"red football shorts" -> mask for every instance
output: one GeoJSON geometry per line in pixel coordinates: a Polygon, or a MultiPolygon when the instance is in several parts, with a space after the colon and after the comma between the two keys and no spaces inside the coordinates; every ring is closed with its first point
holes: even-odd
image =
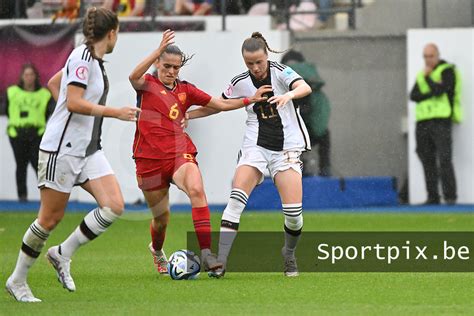
{"type": "Polygon", "coordinates": [[[137,180],[139,188],[144,191],[154,191],[166,188],[168,188],[172,182],[172,178],[175,172],[185,163],[193,163],[197,165],[196,154],[183,154],[171,159],[157,159],[137,158],[135,159],[137,180]]]}

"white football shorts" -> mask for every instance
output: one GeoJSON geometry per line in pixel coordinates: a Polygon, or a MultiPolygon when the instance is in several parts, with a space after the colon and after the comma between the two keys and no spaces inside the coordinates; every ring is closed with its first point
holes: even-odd
{"type": "Polygon", "coordinates": [[[247,165],[257,168],[262,174],[262,178],[259,184],[263,181],[265,171],[268,170],[272,178],[273,179],[278,172],[293,169],[301,175],[302,173],[302,163],[300,159],[301,151],[297,150],[279,151],[281,152],[272,151],[259,146],[255,146],[251,147],[245,147],[240,150],[237,166],[247,165]]]}
{"type": "Polygon", "coordinates": [[[102,149],[87,157],[80,157],[56,153],[46,152],[39,150],[38,173],[38,188],[46,187],[69,194],[74,186],[83,184],[89,180],[100,178],[114,173],[102,149]]]}

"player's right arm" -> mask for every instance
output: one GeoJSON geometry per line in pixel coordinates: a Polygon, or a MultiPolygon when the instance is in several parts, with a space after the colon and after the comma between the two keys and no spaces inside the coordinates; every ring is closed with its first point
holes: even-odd
{"type": "Polygon", "coordinates": [[[254,103],[263,101],[268,99],[264,95],[272,90],[271,85],[264,85],[257,89],[256,93],[252,96],[243,98],[229,98],[225,99],[222,97],[218,98],[212,97],[206,106],[200,108],[189,112],[187,112],[186,119],[192,119],[204,117],[218,113],[221,111],[229,111],[244,107],[254,103]]]}
{"type": "Polygon", "coordinates": [[[80,54],[73,54],[68,61],[63,75],[67,76],[61,83],[66,85],[66,107],[69,112],[98,117],[111,117],[127,121],[136,121],[136,113],[140,111],[140,109],[133,107],[123,107],[121,108],[107,107],[103,105],[92,103],[85,98],[85,92],[90,84],[90,76],[94,61],[90,55],[84,54],[88,51],[84,50],[84,53],[80,54]]]}
{"type": "Polygon", "coordinates": [[[122,107],[120,108],[108,107],[92,103],[85,99],[84,98],[85,88],[74,85],[67,85],[67,99],[66,104],[68,111],[75,113],[86,115],[102,117],[110,117],[115,118],[126,121],[136,121],[136,113],[140,111],[140,109],[135,107],[122,107]]]}
{"type": "Polygon", "coordinates": [[[185,114],[185,118],[188,119],[195,119],[205,117],[216,114],[222,111],[208,107],[201,107],[197,109],[190,111],[185,114]]]}
{"type": "Polygon", "coordinates": [[[175,35],[174,32],[168,29],[164,32],[159,48],[155,50],[141,62],[138,64],[129,76],[129,80],[135,90],[143,90],[146,82],[144,76],[146,72],[151,66],[160,56],[165,50],[167,46],[173,44],[175,35]]]}
{"type": "Polygon", "coordinates": [[[62,69],[59,71],[51,78],[50,79],[47,84],[48,89],[49,89],[54,100],[57,102],[59,96],[61,79],[62,79],[62,69]]]}

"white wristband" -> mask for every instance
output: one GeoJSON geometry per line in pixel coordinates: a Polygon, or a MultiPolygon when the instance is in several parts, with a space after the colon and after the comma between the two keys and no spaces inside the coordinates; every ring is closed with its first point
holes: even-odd
{"type": "Polygon", "coordinates": [[[295,98],[295,94],[291,91],[290,91],[286,93],[291,99],[294,99],[295,98]]]}

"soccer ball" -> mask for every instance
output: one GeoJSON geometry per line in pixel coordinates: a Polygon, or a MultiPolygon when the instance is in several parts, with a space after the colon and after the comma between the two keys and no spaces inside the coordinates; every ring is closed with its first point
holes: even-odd
{"type": "Polygon", "coordinates": [[[170,277],[174,280],[189,280],[198,278],[200,271],[200,261],[198,256],[191,251],[182,249],[175,252],[171,255],[168,261],[168,269],[170,277]]]}

